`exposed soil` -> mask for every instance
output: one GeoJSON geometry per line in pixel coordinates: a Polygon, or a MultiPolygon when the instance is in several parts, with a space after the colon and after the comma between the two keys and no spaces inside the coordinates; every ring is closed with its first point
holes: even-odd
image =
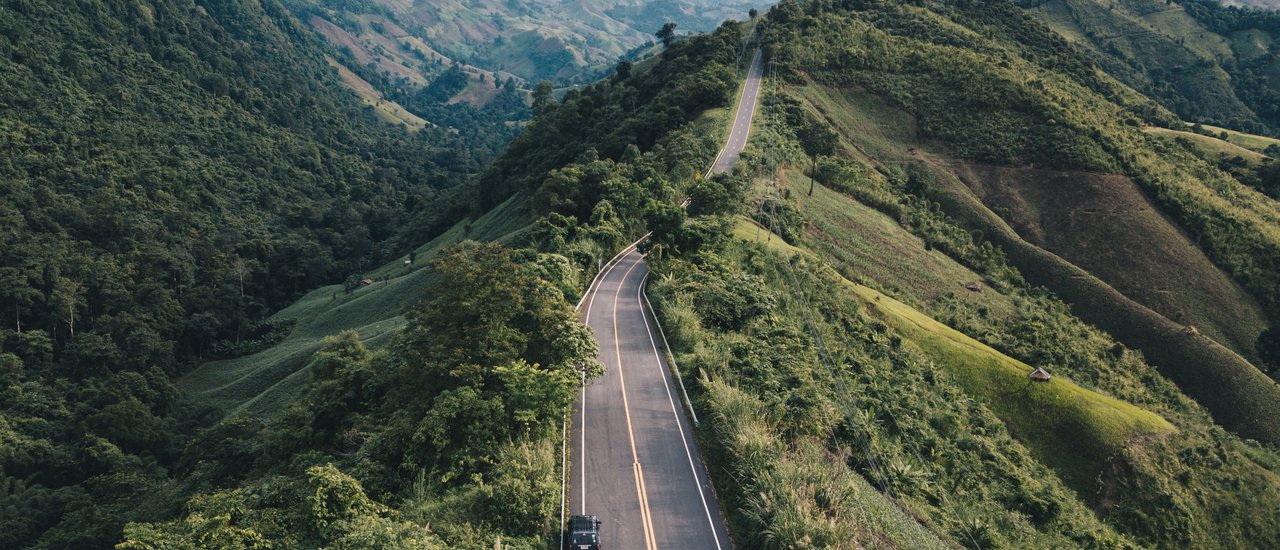
{"type": "Polygon", "coordinates": [[[1050,251],[1097,276],[1122,293],[1178,323],[1195,326],[1206,335],[1251,360],[1256,359],[1254,345],[1266,321],[1255,299],[1210,261],[1196,243],[1152,204],[1138,186],[1127,177],[1076,171],[1058,171],[1021,167],[964,164],[952,167],[981,200],[1015,230],[1024,240],[1050,251]]]}

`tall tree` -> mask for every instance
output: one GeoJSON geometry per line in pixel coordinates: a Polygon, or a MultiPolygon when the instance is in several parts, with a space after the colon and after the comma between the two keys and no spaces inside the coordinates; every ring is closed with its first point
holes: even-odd
{"type": "Polygon", "coordinates": [[[252,272],[253,268],[251,262],[243,258],[237,258],[231,262],[230,267],[232,275],[236,276],[238,280],[240,297],[243,298],[245,291],[244,292],[245,281],[252,272]]]}
{"type": "Polygon", "coordinates": [[[51,298],[58,315],[69,328],[70,336],[75,337],[75,310],[84,302],[85,288],[82,283],[68,278],[59,278],[54,286],[51,298]]]}
{"type": "Polygon", "coordinates": [[[677,26],[677,22],[666,22],[659,31],[655,33],[655,36],[661,39],[664,47],[670,47],[675,38],[675,30],[677,26]]]}
{"type": "Polygon", "coordinates": [[[245,281],[252,272],[252,265],[251,261],[238,257],[230,263],[231,274],[237,278],[239,286],[239,295],[237,299],[236,320],[236,334],[235,338],[236,346],[240,344],[242,331],[244,323],[245,281]]]}
{"type": "Polygon", "coordinates": [[[535,116],[541,116],[555,109],[557,105],[552,84],[548,81],[539,81],[532,94],[532,108],[535,116]]]}
{"type": "Polygon", "coordinates": [[[625,80],[631,76],[633,65],[630,61],[623,60],[618,63],[615,70],[614,81],[617,82],[625,80]]]}
{"type": "Polygon", "coordinates": [[[22,310],[32,304],[39,298],[40,294],[37,290],[29,286],[27,279],[18,268],[4,267],[0,269],[0,297],[12,305],[13,309],[16,332],[22,333],[22,310]]]}
{"type": "Polygon", "coordinates": [[[812,196],[814,189],[814,177],[816,173],[816,162],[818,157],[833,154],[838,142],[838,135],[824,123],[816,120],[807,120],[805,124],[799,129],[797,137],[806,154],[810,156],[812,161],[812,168],[810,172],[810,186],[807,194],[812,196]]]}

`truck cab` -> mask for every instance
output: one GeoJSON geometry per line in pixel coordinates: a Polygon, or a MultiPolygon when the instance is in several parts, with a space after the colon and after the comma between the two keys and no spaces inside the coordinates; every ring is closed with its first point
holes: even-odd
{"type": "Polygon", "coordinates": [[[587,515],[574,515],[569,518],[568,527],[567,550],[601,550],[599,528],[602,522],[595,516],[587,515]]]}

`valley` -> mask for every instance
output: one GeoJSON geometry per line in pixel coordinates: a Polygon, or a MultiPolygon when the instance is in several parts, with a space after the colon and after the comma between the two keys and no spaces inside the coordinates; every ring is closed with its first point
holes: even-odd
{"type": "Polygon", "coordinates": [[[0,1],[0,218],[6,220],[0,261],[0,499],[0,548],[562,548],[569,515],[596,515],[604,548],[1252,548],[1280,546],[1280,95],[1280,14],[1205,0],[860,1],[538,0],[534,2],[366,0],[177,0],[52,2],[0,1]]]}

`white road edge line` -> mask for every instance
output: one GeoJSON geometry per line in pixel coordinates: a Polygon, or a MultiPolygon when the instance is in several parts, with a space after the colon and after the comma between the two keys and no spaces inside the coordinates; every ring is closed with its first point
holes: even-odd
{"type": "MultiPolygon", "coordinates": [[[[608,263],[608,267],[600,272],[589,287],[590,300],[587,302],[586,315],[582,323],[588,325],[593,308],[595,298],[598,293],[599,287],[613,270],[620,264],[622,259],[634,249],[637,245],[651,234],[651,232],[646,234],[639,239],[622,250],[608,263]]],[[[580,454],[581,458],[580,463],[582,498],[580,502],[583,508],[583,514],[586,514],[586,497],[585,444],[585,424],[586,409],[585,390],[586,386],[584,377],[581,390],[582,399],[581,422],[582,422],[580,454]]],[[[587,295],[585,294],[576,309],[580,309],[583,300],[587,300],[587,295]]],[[[564,520],[564,516],[562,512],[562,527],[564,520]]]]}
{"type": "MultiPolygon", "coordinates": [[[[583,324],[589,324],[591,306],[594,302],[594,290],[607,276],[623,257],[651,234],[650,231],[626,247],[608,262],[607,269],[602,269],[591,282],[575,307],[575,311],[579,311],[589,295],[591,298],[583,324]]],[[[566,518],[567,470],[567,455],[569,442],[567,428],[567,420],[571,403],[563,416],[562,425],[562,479],[560,525],[560,541],[563,548],[566,518]]],[[[582,497],[583,513],[586,514],[585,505],[586,492],[585,473],[585,429],[582,435],[582,458],[579,466],[582,471],[582,497]]],[[[582,374],[582,422],[585,427],[585,374],[582,374]]]]}
{"type": "MultiPolygon", "coordinates": [[[[643,241],[652,235],[651,231],[646,233],[616,254],[607,264],[607,269],[602,269],[591,282],[575,307],[575,312],[581,310],[583,303],[588,301],[588,296],[591,296],[584,324],[589,322],[591,307],[594,301],[596,287],[602,282],[624,256],[637,247],[639,243],[643,241]]],[[[567,434],[562,437],[562,485],[560,535],[562,548],[564,536],[566,516],[566,500],[564,496],[567,492],[567,451],[568,443],[567,428],[568,408],[562,422],[562,434],[567,434]]],[[[744,81],[739,98],[738,112],[741,110],[741,103],[745,99],[755,64],[756,58],[762,54],[758,48],[753,55],[752,64],[744,81]]],[[[586,492],[585,473],[585,430],[583,430],[581,455],[582,459],[580,466],[582,473],[582,494],[583,513],[586,514],[585,505],[586,492]]],[[[709,177],[715,169],[724,153],[730,145],[726,143],[720,150],[703,177],[709,177]]],[[[758,91],[752,97],[752,106],[751,115],[748,120],[752,120],[758,109],[758,91]]],[[[582,401],[583,405],[582,416],[583,427],[585,428],[585,375],[583,375],[582,386],[582,401]]],[[[738,125],[738,118],[741,113],[735,113],[734,123],[730,130],[730,138],[738,125]]],[[[690,412],[697,424],[696,416],[690,404],[690,412]]],[[[699,485],[700,495],[703,499],[704,510],[707,506],[699,485]]],[[[687,197],[680,206],[687,206],[689,199],[687,197]]],[[[748,125],[747,130],[749,135],[752,126],[748,125]]],[[[718,536],[716,537],[717,547],[719,548],[718,536]]],[[[660,333],[663,330],[659,324],[660,333]]],[[[682,392],[684,386],[681,380],[682,392]]],[[[683,441],[683,432],[680,433],[683,441]]],[[[663,335],[665,345],[665,335],[663,335]]]]}
{"type": "MultiPolygon", "coordinates": [[[[748,74],[744,80],[739,97],[738,108],[734,115],[734,122],[730,129],[728,138],[731,139],[738,126],[742,102],[746,97],[747,92],[750,88],[750,84],[751,76],[755,66],[755,60],[761,53],[758,48],[754,54],[752,60],[752,65],[748,70],[748,74]]],[[[703,179],[709,178],[719,163],[726,150],[728,149],[730,144],[726,142],[725,146],[723,146],[709,168],[703,175],[703,179]]],[[[753,97],[753,102],[751,114],[753,118],[756,111],[755,101],[753,97]]]]}
{"type": "MultiPolygon", "coordinates": [[[[604,267],[593,279],[575,307],[575,311],[581,310],[583,304],[591,295],[594,299],[593,290],[604,278],[612,268],[618,262],[641,242],[652,235],[652,230],[643,235],[623,249],[607,262],[604,267]]],[[[588,307],[588,318],[590,312],[588,307]]]]}
{"type": "MultiPolygon", "coordinates": [[[[699,495],[717,550],[722,548],[707,501],[702,484],[699,480],[689,445],[684,434],[684,429],[679,417],[679,412],[669,385],[667,381],[667,373],[662,373],[661,378],[670,402],[675,420],[690,467],[694,482],[697,487],[699,495]]],[[[647,299],[642,303],[643,289],[648,277],[647,270],[637,289],[637,303],[640,307],[641,316],[660,370],[664,361],[656,346],[656,340],[649,326],[649,322],[644,305],[647,299]]]]}
{"type": "Polygon", "coordinates": [[[560,491],[561,503],[561,511],[560,516],[561,520],[560,539],[560,543],[559,548],[564,549],[564,537],[565,531],[564,527],[566,503],[567,483],[567,443],[568,437],[567,426],[568,408],[562,418],[562,490],[560,491]]]}
{"type": "Polygon", "coordinates": [[[644,303],[648,306],[648,310],[659,330],[659,334],[664,344],[664,348],[669,359],[681,390],[682,395],[688,411],[695,427],[699,426],[700,424],[684,386],[677,362],[665,336],[665,332],[661,324],[656,317],[656,311],[653,307],[647,296],[647,280],[650,274],[647,272],[641,284],[644,303]]]}
{"type": "MultiPolygon", "coordinates": [[[[760,86],[759,88],[758,84],[752,98],[752,109],[748,121],[746,137],[749,138],[753,125],[749,122],[754,120],[754,116],[758,111],[760,86]]],[[[759,72],[756,76],[757,81],[763,81],[763,66],[761,66],[759,72]]],[[[758,48],[752,62],[752,68],[754,70],[756,57],[761,56],[761,52],[758,48]]],[[[751,81],[751,70],[748,71],[747,81],[751,81]]]]}

